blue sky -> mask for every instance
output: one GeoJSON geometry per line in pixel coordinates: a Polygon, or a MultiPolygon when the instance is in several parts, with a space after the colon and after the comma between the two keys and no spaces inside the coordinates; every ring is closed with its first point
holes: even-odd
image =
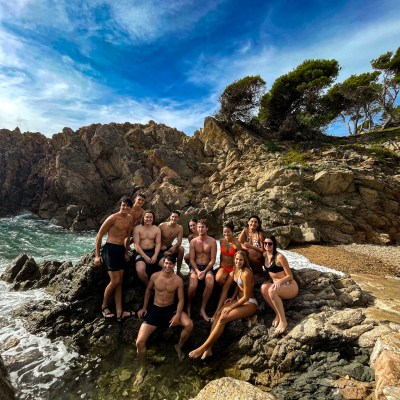
{"type": "Polygon", "coordinates": [[[231,0],[0,0],[0,128],[14,129],[17,125],[22,131],[41,132],[48,137],[68,126],[75,130],[90,123],[129,122],[147,123],[151,119],[178,129],[189,135],[202,126],[204,118],[217,110],[219,96],[227,85],[247,75],[262,75],[269,89],[277,77],[290,71],[306,59],[323,58],[338,60],[341,67],[338,82],[353,74],[371,70],[370,61],[387,51],[395,51],[400,45],[400,0],[315,1],[231,0]]]}

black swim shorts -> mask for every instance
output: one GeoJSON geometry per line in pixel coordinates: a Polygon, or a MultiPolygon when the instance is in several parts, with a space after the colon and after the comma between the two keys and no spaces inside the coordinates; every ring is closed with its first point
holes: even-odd
{"type": "Polygon", "coordinates": [[[158,306],[154,304],[151,304],[144,318],[145,323],[155,326],[160,329],[165,329],[169,327],[171,318],[176,314],[176,306],[173,304],[163,307],[158,306]]]}
{"type": "MultiPolygon", "coordinates": [[[[147,264],[146,262],[146,274],[147,274],[149,278],[154,273],[162,270],[162,268],[158,265],[159,261],[163,258],[163,256],[160,251],[157,257],[156,263],[152,264],[147,264]]],[[[151,249],[147,250],[143,250],[143,251],[147,256],[151,258],[154,254],[155,253],[155,249],[151,249]]],[[[135,263],[141,261],[145,262],[144,257],[137,252],[136,251],[135,263]]]]}
{"type": "MultiPolygon", "coordinates": [[[[197,266],[200,271],[204,271],[206,268],[208,264],[206,265],[201,265],[197,264],[197,266]]],[[[211,270],[207,271],[206,275],[210,274],[214,274],[214,272],[212,268],[211,270]]],[[[190,269],[190,273],[196,273],[194,269],[191,266],[190,269]]]]}
{"type": "Polygon", "coordinates": [[[102,246],[101,255],[103,260],[103,264],[104,264],[108,271],[114,271],[124,270],[126,265],[125,258],[125,245],[119,245],[106,242],[103,247],[102,246]]]}

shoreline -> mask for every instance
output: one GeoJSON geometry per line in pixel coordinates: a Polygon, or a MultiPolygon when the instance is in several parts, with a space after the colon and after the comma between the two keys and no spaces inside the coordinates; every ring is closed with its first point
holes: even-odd
{"type": "Polygon", "coordinates": [[[400,278],[400,246],[387,246],[368,244],[330,245],[308,244],[306,245],[298,245],[287,248],[287,250],[300,254],[309,259],[312,263],[327,267],[349,274],[366,274],[378,276],[390,276],[400,278]]]}

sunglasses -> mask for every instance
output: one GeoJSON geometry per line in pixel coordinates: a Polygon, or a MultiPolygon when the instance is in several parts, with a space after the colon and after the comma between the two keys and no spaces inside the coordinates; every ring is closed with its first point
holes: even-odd
{"type": "Polygon", "coordinates": [[[271,246],[273,246],[273,242],[264,242],[264,245],[271,246]]]}

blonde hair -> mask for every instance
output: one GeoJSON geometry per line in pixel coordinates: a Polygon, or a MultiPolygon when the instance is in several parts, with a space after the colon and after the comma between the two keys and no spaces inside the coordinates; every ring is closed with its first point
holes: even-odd
{"type": "Polygon", "coordinates": [[[246,252],[242,250],[238,250],[235,254],[235,259],[237,255],[241,255],[242,256],[244,261],[244,265],[243,265],[242,269],[246,268],[246,267],[251,270],[251,269],[247,256],[246,252]]]}

